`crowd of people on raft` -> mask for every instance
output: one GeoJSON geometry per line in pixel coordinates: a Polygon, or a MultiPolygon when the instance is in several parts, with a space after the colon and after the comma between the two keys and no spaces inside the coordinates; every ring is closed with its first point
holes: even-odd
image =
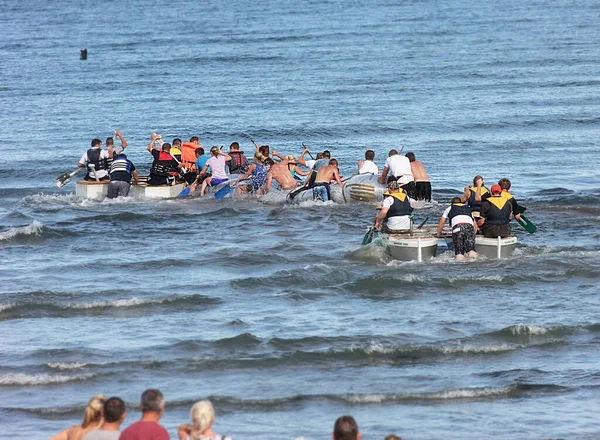
{"type": "MultiPolygon", "coordinates": [[[[162,392],[157,389],[148,389],[142,393],[140,402],[141,412],[141,418],[121,431],[121,427],[124,423],[127,416],[125,402],[119,397],[107,398],[101,394],[92,398],[85,409],[82,423],[68,428],[50,438],[50,440],[170,440],[169,432],[159,423],[165,410],[165,401],[162,392]]],[[[212,403],[208,400],[202,400],[195,403],[190,410],[190,422],[179,425],[176,436],[180,440],[233,440],[230,436],[216,434],[213,429],[216,420],[215,413],[212,403]]],[[[333,440],[360,440],[361,434],[355,419],[351,416],[346,415],[338,418],[334,423],[332,436],[333,440]]],[[[397,435],[390,434],[383,440],[402,440],[397,435]]],[[[306,440],[301,436],[295,440],[306,440]]]]}
{"type": "MultiPolygon", "coordinates": [[[[255,144],[256,150],[250,162],[237,142],[232,142],[227,153],[213,145],[207,156],[196,135],[187,142],[175,137],[171,143],[163,142],[161,134],[152,133],[147,149],[153,158],[147,185],[168,185],[178,182],[186,182],[193,194],[200,186],[200,196],[205,196],[207,188],[228,182],[239,194],[246,193],[262,195],[275,186],[288,192],[287,198],[290,202],[302,191],[312,190],[314,200],[331,200],[330,185],[342,183],[337,159],[331,157],[330,151],[319,152],[314,159],[307,148],[297,159],[292,155],[282,155],[268,146],[255,144]],[[312,159],[306,159],[307,153],[312,159]]],[[[491,238],[510,236],[510,222],[512,218],[519,220],[524,208],[520,206],[510,192],[511,181],[504,177],[489,189],[485,186],[483,177],[479,175],[473,179],[473,186],[466,186],[462,195],[451,199],[450,205],[443,213],[437,227],[437,235],[441,238],[446,221],[450,223],[454,250],[457,258],[476,257],[474,236],[478,233],[491,238]]],[[[375,228],[393,234],[412,230],[411,215],[415,201],[431,201],[431,183],[424,166],[411,151],[402,156],[396,149],[391,149],[381,172],[375,162],[375,152],[367,149],[364,160],[358,161],[356,174],[370,174],[376,176],[379,183],[388,186],[378,215],[374,218],[375,228]]],[[[87,168],[86,180],[109,181],[108,197],[128,196],[130,185],[139,183],[139,176],[135,166],[124,153],[127,143],[121,132],[117,129],[114,136],[106,139],[107,150],[102,150],[102,140],[92,139],[91,147],[80,159],[78,166],[87,168]],[[122,145],[114,146],[116,137],[122,145]]]]}
{"type": "MultiPolygon", "coordinates": [[[[215,187],[227,181],[240,193],[264,194],[274,187],[289,192],[287,201],[292,201],[301,191],[312,190],[314,200],[331,200],[330,185],[342,183],[337,159],[332,158],[329,150],[317,153],[315,159],[306,148],[298,158],[293,155],[283,155],[265,145],[254,144],[256,149],[250,162],[237,141],[230,144],[229,152],[223,152],[221,148],[214,146],[206,153],[197,136],[192,136],[187,143],[175,137],[171,143],[164,142],[161,135],[153,133],[147,148],[153,159],[146,181],[148,185],[169,185],[185,181],[193,194],[200,186],[200,196],[204,196],[208,187],[215,187]]],[[[92,140],[90,149],[85,152],[78,163],[78,167],[87,168],[86,181],[109,182],[107,197],[112,198],[129,195],[131,183],[138,184],[140,179],[137,169],[125,153],[127,143],[120,130],[115,130],[115,136],[106,138],[106,150],[102,150],[102,141],[96,138],[92,140]],[[116,137],[122,145],[115,146],[116,137]]],[[[410,152],[403,156],[395,150],[391,150],[379,179],[382,184],[396,179],[410,197],[417,200],[431,200],[431,184],[422,163],[416,160],[414,153],[410,152]]],[[[358,162],[356,174],[379,175],[379,169],[374,162],[375,154],[374,150],[366,150],[365,159],[358,162]]]]}

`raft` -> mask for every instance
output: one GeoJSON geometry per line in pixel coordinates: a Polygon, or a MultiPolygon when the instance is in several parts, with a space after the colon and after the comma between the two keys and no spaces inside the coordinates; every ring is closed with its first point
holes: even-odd
{"type": "MultiPolygon", "coordinates": [[[[132,185],[128,196],[150,198],[172,198],[177,197],[184,188],[185,185],[182,183],[171,185],[150,186],[144,183],[137,185],[132,185]]],[[[79,197],[89,199],[100,199],[106,197],[108,189],[109,182],[79,181],[76,184],[76,196],[79,197]]]]}
{"type": "Polygon", "coordinates": [[[487,238],[478,234],[475,240],[475,249],[478,254],[483,255],[490,259],[494,259],[505,258],[513,254],[517,246],[518,242],[517,237],[511,236],[504,238],[496,237],[498,238],[487,238]]]}
{"type": "Polygon", "coordinates": [[[416,261],[421,262],[435,257],[438,246],[438,238],[429,231],[418,231],[414,230],[410,233],[402,234],[387,234],[387,244],[386,248],[388,253],[396,260],[403,261],[416,261]]]}
{"type": "Polygon", "coordinates": [[[378,182],[379,175],[364,174],[352,176],[343,183],[339,191],[334,194],[332,184],[332,200],[338,203],[380,202],[383,202],[383,193],[387,190],[387,186],[378,182]]]}

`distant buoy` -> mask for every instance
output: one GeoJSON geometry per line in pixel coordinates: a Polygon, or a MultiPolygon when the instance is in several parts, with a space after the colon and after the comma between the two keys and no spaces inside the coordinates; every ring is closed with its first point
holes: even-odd
{"type": "Polygon", "coordinates": [[[86,60],[87,58],[87,49],[81,49],[80,52],[80,59],[82,60],[86,60]]]}

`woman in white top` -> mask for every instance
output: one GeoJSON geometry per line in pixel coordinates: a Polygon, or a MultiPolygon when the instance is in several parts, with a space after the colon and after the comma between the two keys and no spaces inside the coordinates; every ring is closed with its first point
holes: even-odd
{"type": "Polygon", "coordinates": [[[215,416],[213,407],[210,401],[206,400],[202,400],[193,405],[190,412],[191,425],[183,424],[178,428],[178,435],[180,440],[232,440],[232,438],[228,436],[216,435],[212,429],[212,427],[215,421],[215,416]]]}
{"type": "Polygon", "coordinates": [[[358,161],[358,174],[372,174],[374,175],[379,174],[379,170],[374,162],[375,154],[373,150],[367,150],[365,153],[365,160],[358,161]]]}

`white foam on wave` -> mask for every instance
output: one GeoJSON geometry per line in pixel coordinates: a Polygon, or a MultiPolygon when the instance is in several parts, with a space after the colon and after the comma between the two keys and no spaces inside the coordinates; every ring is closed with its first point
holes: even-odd
{"type": "Polygon", "coordinates": [[[11,308],[15,307],[15,304],[13,303],[3,303],[5,304],[0,304],[0,313],[11,309],[11,308]]]}
{"type": "Polygon", "coordinates": [[[378,353],[379,354],[387,354],[392,353],[396,350],[393,348],[388,348],[379,342],[374,340],[370,340],[368,345],[364,350],[365,353],[370,354],[378,353]]]}
{"type": "Polygon", "coordinates": [[[118,308],[134,307],[135,306],[147,304],[159,304],[163,303],[166,299],[165,298],[155,299],[142,299],[134,297],[133,298],[108,301],[104,301],[80,304],[81,303],[70,303],[65,306],[65,308],[80,309],[103,308],[113,307],[118,308]]]}
{"type": "Polygon", "coordinates": [[[544,335],[548,333],[548,329],[539,326],[522,324],[518,324],[509,328],[513,335],[544,335]]]}
{"type": "Polygon", "coordinates": [[[15,228],[10,228],[6,231],[0,233],[0,241],[9,240],[19,235],[39,235],[41,232],[44,226],[41,222],[35,220],[27,226],[15,228]]]}
{"type": "Polygon", "coordinates": [[[311,263],[313,264],[309,264],[303,267],[303,270],[322,269],[330,269],[332,268],[328,265],[324,263],[311,263]]]}
{"type": "Polygon", "coordinates": [[[494,387],[474,388],[470,388],[451,390],[443,391],[429,394],[423,397],[434,399],[450,400],[455,399],[467,399],[487,397],[500,396],[509,394],[513,390],[513,386],[506,386],[504,387],[494,387]]]}
{"type": "Polygon", "coordinates": [[[468,354],[489,353],[498,353],[512,351],[516,350],[524,347],[521,345],[502,343],[504,344],[486,345],[477,345],[469,344],[454,346],[444,346],[439,348],[440,351],[445,354],[464,353],[468,354]]]}
{"type": "Polygon", "coordinates": [[[498,275],[488,275],[490,276],[472,277],[454,277],[448,278],[448,282],[453,283],[463,281],[487,281],[502,282],[504,278],[502,276],[498,275]]]}
{"type": "Polygon", "coordinates": [[[77,362],[51,362],[47,364],[50,368],[52,368],[60,370],[73,370],[82,368],[88,365],[87,363],[77,362]]]}
{"type": "Polygon", "coordinates": [[[10,374],[0,374],[0,385],[44,385],[62,383],[78,380],[83,380],[91,378],[93,374],[85,374],[72,376],[60,374],[58,375],[43,374],[29,375],[22,373],[16,373],[10,374]]]}

